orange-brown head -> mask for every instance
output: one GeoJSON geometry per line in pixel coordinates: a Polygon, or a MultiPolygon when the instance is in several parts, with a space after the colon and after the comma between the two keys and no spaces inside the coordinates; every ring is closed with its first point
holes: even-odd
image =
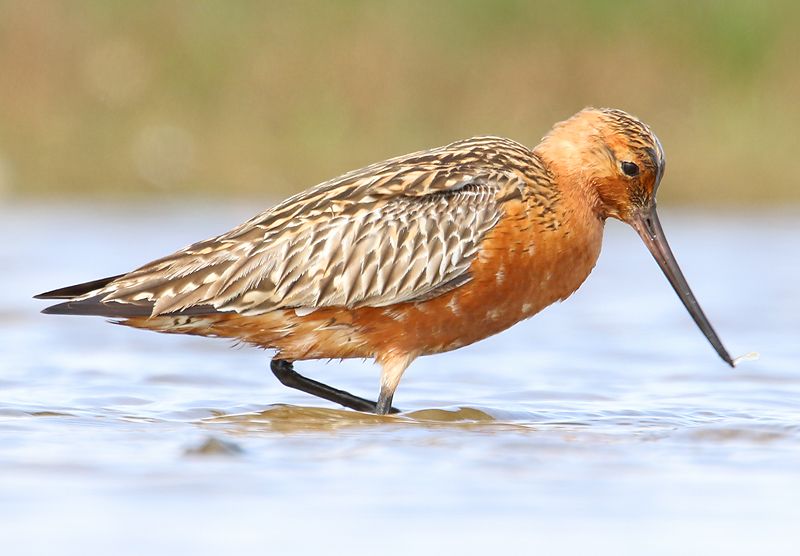
{"type": "Polygon", "coordinates": [[[633,213],[648,205],[652,201],[664,171],[664,153],[660,142],[650,128],[636,118],[620,110],[586,108],[567,120],[556,124],[535,151],[563,181],[583,188],[598,215],[602,218],[612,217],[628,222],[633,213]]]}
{"type": "Polygon", "coordinates": [[[733,362],[699,305],[688,285],[667,242],[656,211],[655,195],[664,172],[664,153],[659,140],[647,126],[636,118],[620,110],[586,108],[567,120],[556,124],[534,151],[555,175],[559,184],[570,192],[581,194],[597,216],[602,219],[613,217],[629,224],[636,230],[654,257],[692,317],[722,359],[733,367],[733,362]]]}

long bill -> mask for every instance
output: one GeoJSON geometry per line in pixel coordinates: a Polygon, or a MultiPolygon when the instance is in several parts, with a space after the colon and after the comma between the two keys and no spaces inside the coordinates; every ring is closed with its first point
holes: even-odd
{"type": "Polygon", "coordinates": [[[642,209],[631,216],[629,223],[637,231],[686,308],[697,325],[722,359],[732,367],[734,363],[700,306],[684,277],[670,248],[658,218],[655,203],[651,207],[642,209]]]}

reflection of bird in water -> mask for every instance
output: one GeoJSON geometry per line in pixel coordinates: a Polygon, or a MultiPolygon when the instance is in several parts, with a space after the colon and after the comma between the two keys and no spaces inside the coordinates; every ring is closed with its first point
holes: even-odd
{"type": "Polygon", "coordinates": [[[703,333],[726,362],[733,363],[690,291],[665,240],[656,213],[654,196],[665,168],[661,143],[645,124],[620,110],[589,108],[560,123],[532,150],[507,138],[479,137],[373,164],[301,192],[223,235],[198,243],[123,275],[51,291],[38,297],[68,300],[45,309],[46,313],[108,316],[130,326],[166,332],[225,337],[277,350],[271,369],[284,384],[361,411],[390,412],[393,394],[405,369],[416,357],[456,349],[495,334],[572,294],[591,273],[600,251],[604,222],[609,216],[626,222],[637,230],[703,333]],[[305,359],[374,357],[382,366],[378,404],[303,377],[293,370],[292,362],[305,359]]]}

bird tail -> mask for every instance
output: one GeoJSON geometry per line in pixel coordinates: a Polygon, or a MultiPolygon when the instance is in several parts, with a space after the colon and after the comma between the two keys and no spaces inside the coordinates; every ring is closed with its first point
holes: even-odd
{"type": "MultiPolygon", "coordinates": [[[[154,302],[150,300],[127,301],[123,302],[106,300],[109,291],[103,289],[111,283],[126,275],[123,274],[65,287],[36,295],[34,299],[57,299],[66,301],[45,308],[41,312],[45,314],[68,315],[101,316],[116,319],[129,319],[141,317],[150,318],[153,312],[154,302]]],[[[207,304],[192,306],[178,311],[168,312],[169,315],[193,316],[220,313],[217,309],[207,304]]]]}
{"type": "Polygon", "coordinates": [[[123,318],[149,315],[151,310],[152,306],[106,302],[102,301],[105,296],[101,293],[92,297],[91,293],[103,288],[123,275],[118,275],[60,288],[36,295],[34,299],[59,299],[67,301],[50,306],[44,309],[41,313],[48,314],[71,315],[85,315],[102,316],[116,318],[123,318]]]}

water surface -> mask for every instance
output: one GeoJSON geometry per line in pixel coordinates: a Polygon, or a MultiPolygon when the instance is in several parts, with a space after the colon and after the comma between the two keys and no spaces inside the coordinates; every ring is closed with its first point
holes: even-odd
{"type": "MultiPolygon", "coordinates": [[[[59,286],[119,273],[201,238],[217,234],[258,211],[259,206],[15,205],[0,208],[0,269],[0,542],[4,554],[283,553],[507,553],[515,549],[545,553],[684,554],[797,554],[800,483],[800,210],[742,213],[664,212],[663,223],[694,292],[733,355],[759,350],[761,359],[731,370],[718,360],[631,229],[609,223],[601,263],[577,295],[500,335],[458,351],[417,360],[404,377],[394,402],[405,413],[384,418],[348,411],[281,386],[268,371],[268,353],[215,340],[155,334],[107,324],[98,318],[40,316],[44,303],[30,299],[32,294],[59,286]]],[[[300,363],[299,371],[367,397],[376,394],[378,369],[367,361],[300,363]]]]}

